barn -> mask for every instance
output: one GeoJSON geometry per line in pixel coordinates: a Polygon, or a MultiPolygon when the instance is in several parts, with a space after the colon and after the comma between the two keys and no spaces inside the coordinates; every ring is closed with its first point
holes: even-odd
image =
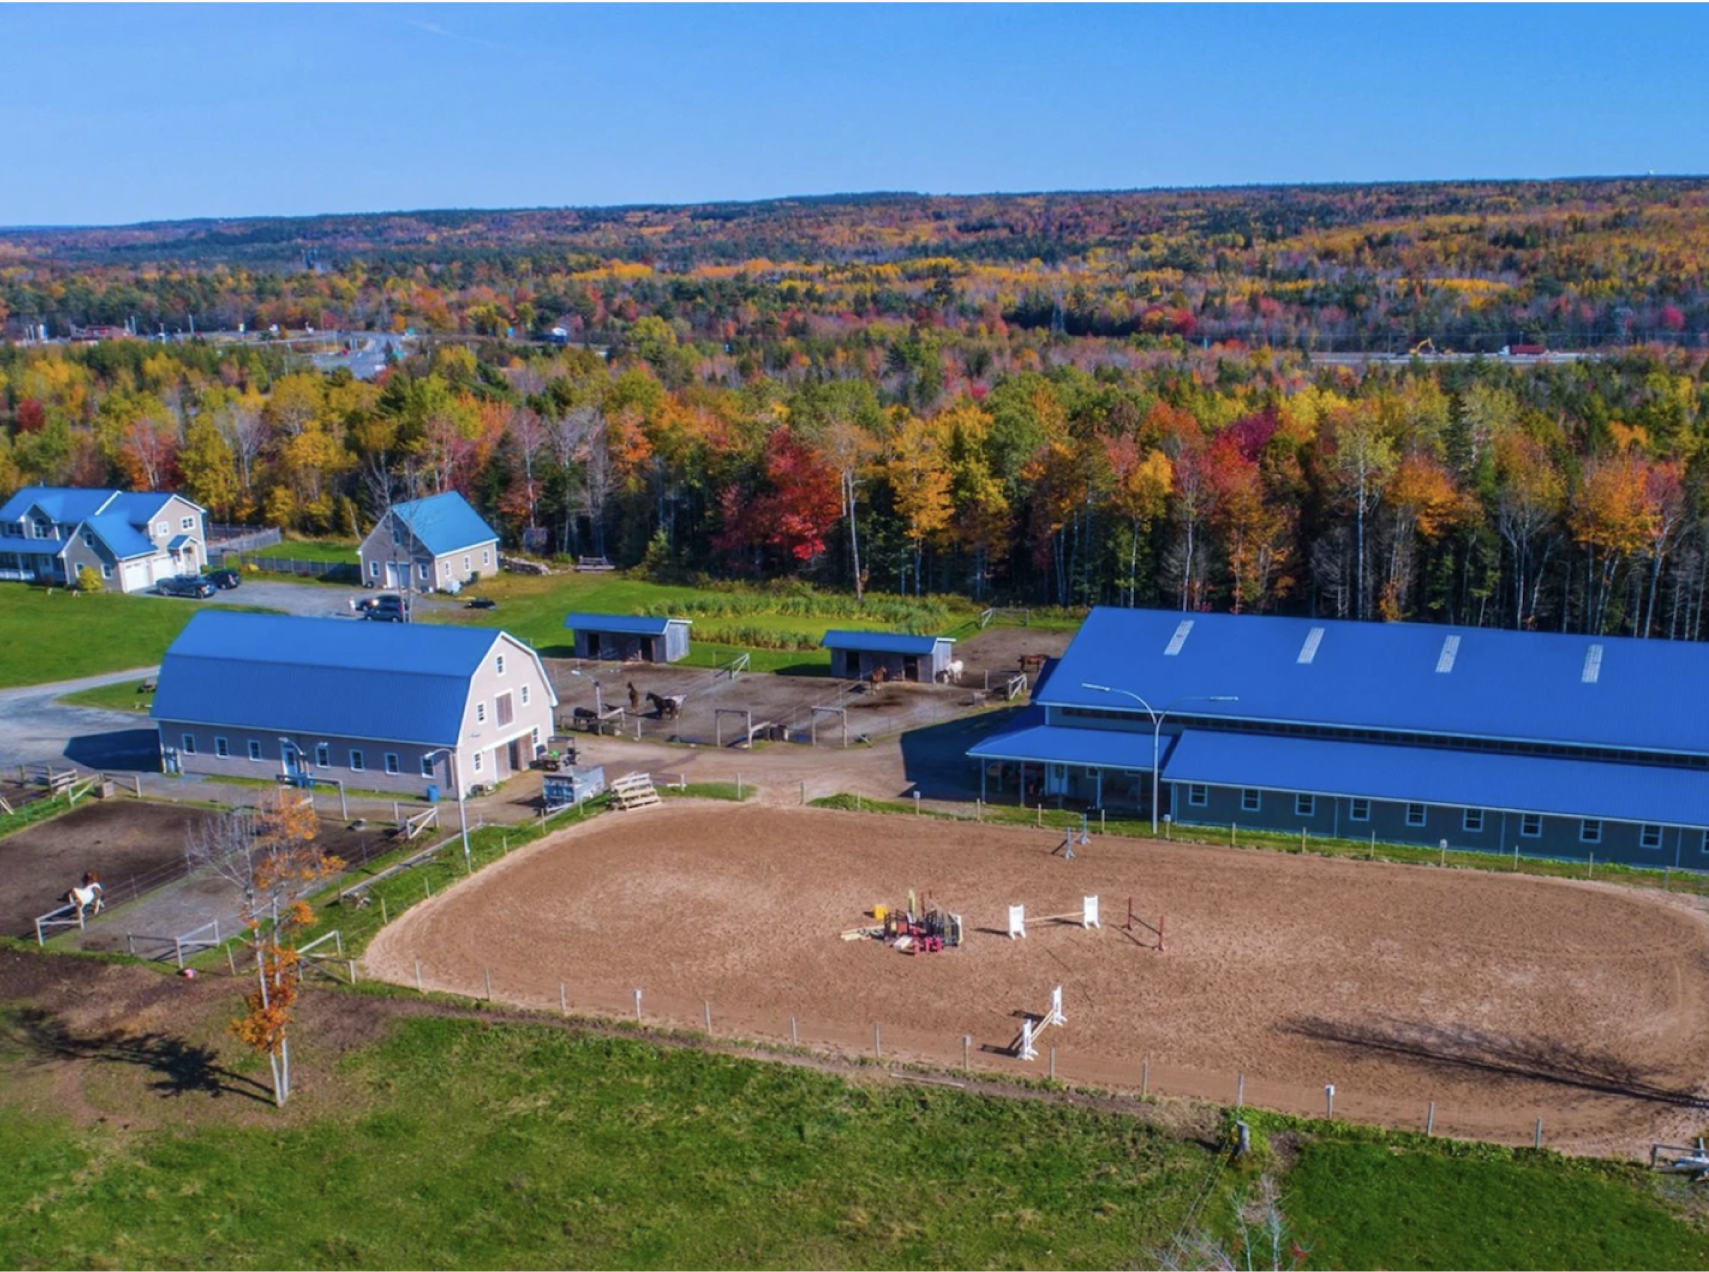
{"type": "Polygon", "coordinates": [[[389,624],[207,610],[196,614],[165,654],[151,714],[158,727],[164,771],[209,777],[340,783],[347,788],[433,796],[496,783],[531,764],[551,734],[556,697],[539,657],[526,644],[499,630],[426,624],[389,624]]]}
{"type": "Polygon", "coordinates": [[[868,680],[876,670],[883,667],[886,679],[931,682],[941,679],[953,656],[954,638],[939,636],[918,636],[876,631],[832,630],[825,634],[821,645],[831,652],[831,670],[834,677],[852,680],[868,680]]]}
{"type": "Polygon", "coordinates": [[[972,747],[987,794],[1145,814],[1183,822],[1466,849],[1709,869],[1709,721],[1700,708],[1709,690],[1709,646],[1685,642],[1406,624],[1096,608],[1015,726],[972,747]]]}
{"type": "Polygon", "coordinates": [[[575,654],[577,658],[662,663],[675,663],[689,653],[691,621],[686,619],[576,612],[566,615],[565,627],[573,630],[575,654]]]}

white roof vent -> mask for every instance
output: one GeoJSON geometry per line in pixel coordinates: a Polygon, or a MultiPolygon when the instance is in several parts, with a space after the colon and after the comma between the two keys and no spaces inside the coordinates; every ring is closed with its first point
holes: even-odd
{"type": "Polygon", "coordinates": [[[1588,647],[1581,677],[1582,683],[1589,684],[1594,684],[1598,681],[1603,657],[1604,647],[1601,643],[1593,643],[1588,647]]]}
{"type": "Polygon", "coordinates": [[[1325,629],[1320,626],[1314,626],[1309,630],[1298,656],[1297,661],[1299,665],[1310,665],[1313,661],[1320,646],[1325,629]]]}
{"type": "Polygon", "coordinates": [[[1194,624],[1194,620],[1188,619],[1180,621],[1164,652],[1164,656],[1175,656],[1179,654],[1194,624]]]}
{"type": "Polygon", "coordinates": [[[1457,655],[1461,640],[1460,635],[1450,635],[1445,638],[1435,670],[1437,674],[1447,674],[1452,671],[1457,655]]]}

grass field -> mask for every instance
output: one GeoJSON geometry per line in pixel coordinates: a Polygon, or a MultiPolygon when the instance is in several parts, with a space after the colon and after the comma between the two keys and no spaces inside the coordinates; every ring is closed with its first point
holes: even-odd
{"type": "Polygon", "coordinates": [[[82,595],[15,584],[0,584],[0,688],[46,683],[155,664],[198,609],[193,602],[105,593],[82,595]]]}
{"type": "MultiPolygon", "coordinates": [[[[432,1267],[1155,1267],[1212,1174],[1213,1151],[1200,1141],[1115,1113],[1057,1103],[871,1080],[548,1026],[429,1016],[394,1021],[381,1036],[327,1067],[279,1114],[239,1098],[188,1092],[133,1126],[113,1117],[85,1127],[0,1096],[0,1247],[9,1266],[432,1267]]],[[[1679,1188],[1628,1167],[1461,1146],[1362,1142],[1310,1127],[1296,1133],[1297,1165],[1281,1178],[1282,1204],[1309,1267],[1630,1268],[1706,1266],[1709,1235],[1677,1214],[1679,1188]]],[[[0,1008],[0,1073],[40,1062],[21,1013],[0,1008]]],[[[1232,1192],[1251,1185],[1255,1172],[1224,1171],[1209,1195],[1197,1225],[1229,1236],[1232,1192]]]]}
{"type": "Polygon", "coordinates": [[[64,695],[57,700],[65,705],[89,707],[128,712],[146,712],[152,704],[152,694],[141,690],[146,681],[138,679],[87,689],[64,695]]]}
{"type": "Polygon", "coordinates": [[[330,539],[304,539],[300,540],[286,540],[272,547],[244,554],[245,559],[252,557],[261,557],[356,565],[358,545],[356,541],[330,539]]]}

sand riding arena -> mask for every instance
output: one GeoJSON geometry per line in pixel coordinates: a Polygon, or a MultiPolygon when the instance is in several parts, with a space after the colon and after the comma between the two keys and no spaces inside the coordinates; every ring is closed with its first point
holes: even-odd
{"type": "Polygon", "coordinates": [[[430,988],[492,997],[533,1007],[632,1015],[637,988],[646,1020],[703,1029],[709,1004],[714,1036],[786,1041],[871,1055],[876,1042],[886,1060],[923,1060],[958,1068],[966,1048],[975,1067],[1065,1080],[1166,1094],[1320,1114],[1333,1083],[1336,1116],[1421,1129],[1433,1102],[1436,1132],[1529,1143],[1539,1117],[1550,1146],[1638,1154],[1653,1140],[1696,1133],[1709,1118],[1709,920],[1687,899],[1609,886],[1093,836],[1070,861],[1052,851],[1062,834],[898,816],[687,803],[602,818],[542,842],[413,910],[383,931],[366,956],[373,976],[430,988]],[[940,953],[904,955],[874,939],[840,940],[878,905],[904,904],[910,887],[963,917],[965,943],[940,953]],[[1044,1030],[1033,1062],[1011,1054],[1023,1018],[1046,1014],[1053,987],[1062,986],[1065,1023],[1044,1030]],[[1038,916],[1079,913],[1085,896],[1100,897],[1101,929],[1038,916]],[[1149,927],[1124,927],[1130,898],[1135,912],[1167,932],[1163,952],[1149,927]],[[1027,937],[1007,936],[1008,906],[1026,906],[1027,937]]]}

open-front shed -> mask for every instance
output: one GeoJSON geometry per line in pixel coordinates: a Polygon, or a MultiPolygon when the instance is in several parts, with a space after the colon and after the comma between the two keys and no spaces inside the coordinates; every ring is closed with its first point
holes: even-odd
{"type": "Polygon", "coordinates": [[[953,654],[954,638],[939,636],[919,636],[873,631],[832,630],[826,633],[821,645],[830,651],[832,676],[854,680],[869,679],[882,667],[886,679],[929,682],[940,680],[948,668],[953,654]]]}
{"type": "Polygon", "coordinates": [[[689,653],[689,619],[575,612],[567,615],[564,626],[573,630],[575,653],[578,658],[663,663],[677,663],[689,653]]]}

